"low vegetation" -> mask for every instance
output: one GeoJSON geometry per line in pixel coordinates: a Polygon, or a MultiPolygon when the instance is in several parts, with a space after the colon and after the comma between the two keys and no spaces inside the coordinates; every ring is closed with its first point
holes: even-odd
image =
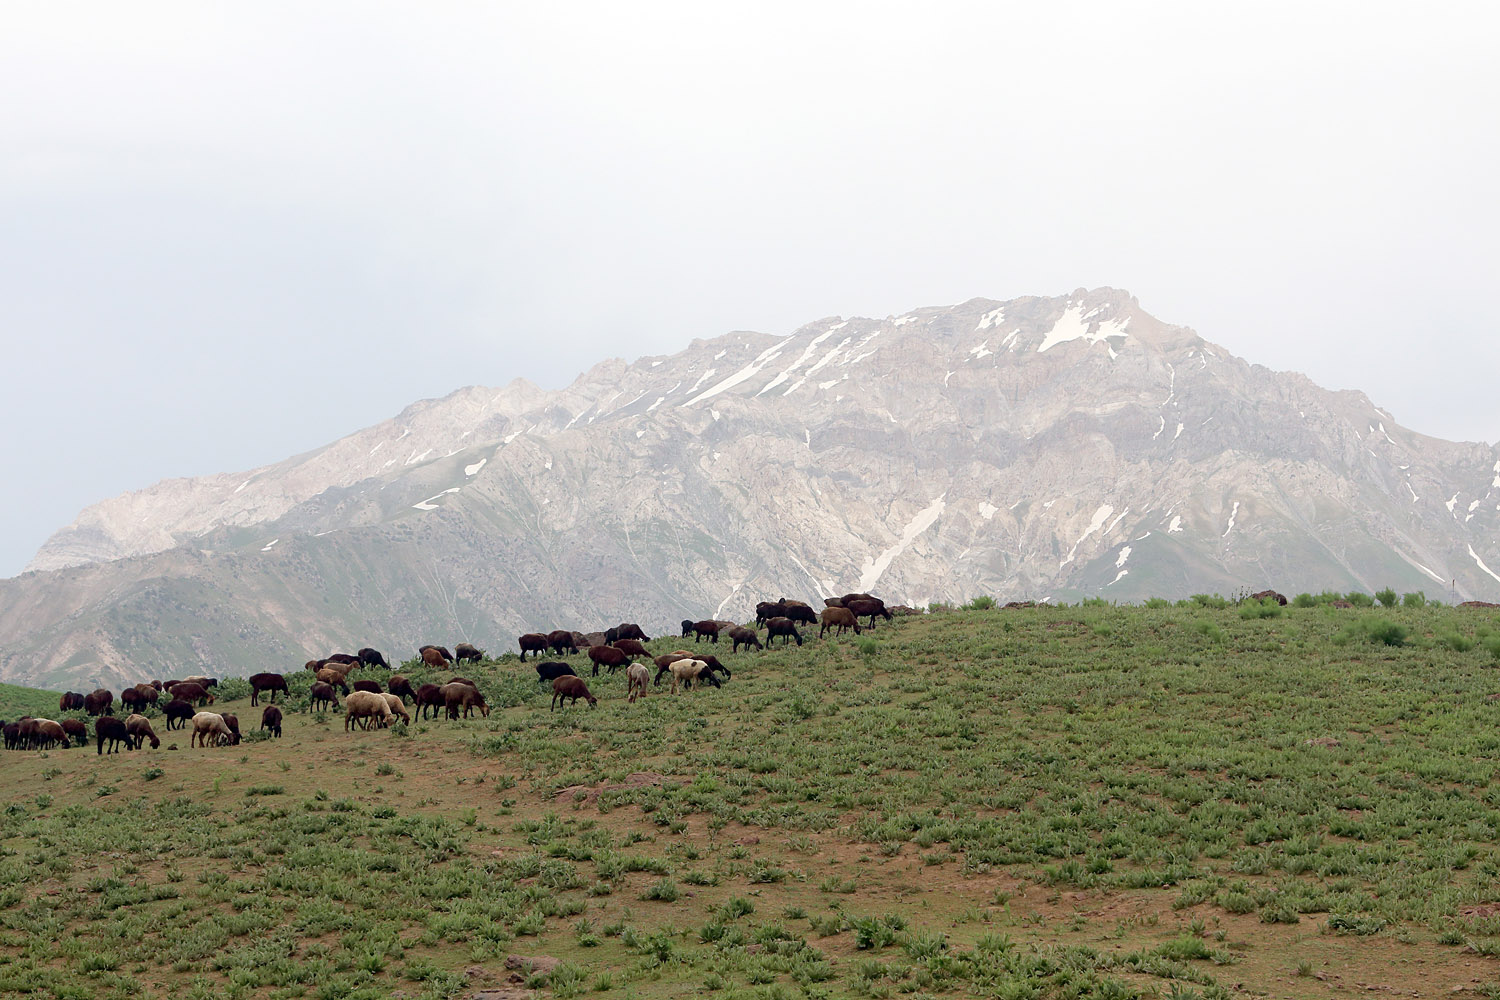
{"type": "MultiPolygon", "coordinates": [[[[189,751],[185,733],[162,731],[163,747],[99,758],[92,749],[0,754],[0,993],[68,996],[449,997],[498,986],[560,997],[1223,997],[1264,993],[1329,996],[1372,985],[1397,993],[1494,994],[1500,941],[1500,785],[1495,774],[1499,630],[1494,611],[1445,608],[1383,594],[1366,606],[1197,599],[1148,607],[966,608],[880,623],[874,632],[725,658],[733,680],[671,696],[664,685],[627,704],[624,672],[588,679],[600,703],[548,711],[551,689],[511,655],[462,670],[478,682],[492,715],[344,733],[341,714],[308,712],[309,673],[293,670],[282,740],[248,738],[260,715],[231,681],[217,706],[239,711],[246,744],[189,751]]],[[[410,662],[399,669],[417,682],[447,679],[410,662]]],[[[1,691],[7,710],[42,696],[1,691]]],[[[649,644],[659,654],[683,643],[670,637],[649,644]]]]}

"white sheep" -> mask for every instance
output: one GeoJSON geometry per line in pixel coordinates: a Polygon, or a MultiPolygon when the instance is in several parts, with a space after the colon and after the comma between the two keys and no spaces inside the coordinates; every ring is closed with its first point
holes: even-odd
{"type": "Polygon", "coordinates": [[[672,695],[676,693],[680,684],[689,685],[695,681],[708,666],[705,661],[690,658],[673,661],[669,666],[673,679],[671,690],[672,695]]]}
{"type": "Polygon", "coordinates": [[[233,739],[233,734],[220,714],[209,712],[198,712],[192,717],[193,733],[190,739],[190,747],[196,744],[205,747],[209,745],[208,738],[211,734],[215,739],[216,746],[233,739]]]}
{"type": "Polygon", "coordinates": [[[345,730],[349,731],[355,719],[362,720],[363,728],[368,728],[368,720],[375,720],[380,727],[389,726],[395,717],[384,695],[363,691],[354,691],[347,696],[344,703],[346,709],[345,730]]]}
{"type": "Polygon", "coordinates": [[[382,695],[393,715],[400,718],[402,722],[409,724],[411,720],[405,706],[403,699],[397,695],[386,693],[382,695]]]}
{"type": "Polygon", "coordinates": [[[628,702],[634,702],[638,695],[645,696],[650,675],[649,671],[642,663],[634,662],[627,668],[628,702]]]}

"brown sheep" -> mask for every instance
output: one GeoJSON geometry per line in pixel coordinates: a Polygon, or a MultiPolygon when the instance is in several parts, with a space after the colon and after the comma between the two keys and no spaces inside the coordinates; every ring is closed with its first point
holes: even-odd
{"type": "Polygon", "coordinates": [[[482,696],[475,686],[464,683],[451,683],[440,688],[446,710],[448,719],[456,720],[460,718],[459,712],[462,708],[462,718],[469,718],[473,709],[478,708],[484,718],[489,716],[489,709],[482,696]]]}
{"type": "Polygon", "coordinates": [[[650,655],[644,644],[638,640],[632,639],[617,639],[612,645],[617,649],[621,650],[629,656],[636,656],[649,658],[650,655]]]}
{"type": "Polygon", "coordinates": [[[758,650],[763,648],[758,636],[758,632],[754,629],[741,626],[734,626],[727,631],[733,642],[732,652],[738,652],[740,645],[752,646],[758,650]]]}
{"type": "Polygon", "coordinates": [[[850,609],[843,607],[828,607],[823,610],[819,638],[823,638],[827,631],[831,628],[835,629],[835,634],[840,635],[847,629],[852,627],[856,635],[860,634],[860,627],[854,614],[850,609]]]}
{"type": "Polygon", "coordinates": [[[388,681],[389,692],[403,699],[411,697],[415,703],[415,692],[409,679],[402,675],[391,675],[388,681]]]}
{"type": "Polygon", "coordinates": [[[309,690],[310,700],[310,707],[313,711],[330,710],[338,705],[337,696],[334,686],[323,682],[313,683],[309,690]]]}
{"type": "Polygon", "coordinates": [[[133,714],[124,721],[127,732],[137,747],[142,747],[148,738],[153,749],[159,748],[160,742],[151,725],[149,719],[143,715],[133,714]]]}
{"type": "Polygon", "coordinates": [[[366,692],[353,692],[345,698],[346,717],[344,730],[349,731],[355,721],[359,721],[362,728],[367,728],[372,720],[380,727],[388,726],[394,717],[383,695],[366,692]]]}
{"type": "Polygon", "coordinates": [[[627,670],[628,702],[634,703],[638,695],[643,696],[647,693],[646,689],[650,678],[649,670],[642,664],[633,662],[627,670]]]}
{"type": "Polygon", "coordinates": [[[564,650],[576,654],[580,651],[572,632],[565,630],[554,630],[547,635],[549,646],[555,655],[562,655],[564,650]]]}
{"type": "Polygon", "coordinates": [[[172,699],[168,703],[163,710],[167,720],[166,727],[169,730],[185,728],[187,721],[195,715],[195,708],[190,702],[179,699],[172,699]],[[173,726],[174,720],[178,724],[173,726]]]}
{"type": "Polygon", "coordinates": [[[406,710],[404,702],[399,696],[387,693],[382,695],[391,711],[393,715],[397,717],[404,723],[409,724],[411,721],[410,716],[406,710]]]}
{"type": "Polygon", "coordinates": [[[282,674],[270,672],[252,674],[248,679],[251,690],[251,707],[259,705],[259,697],[262,692],[270,692],[270,701],[274,704],[277,691],[289,696],[289,691],[286,679],[282,674]]]}
{"type": "Polygon", "coordinates": [[[376,681],[367,679],[355,680],[352,686],[353,690],[379,694],[383,693],[380,684],[376,681]]]}
{"type": "Polygon", "coordinates": [[[78,746],[86,745],[88,741],[88,731],[86,723],[76,719],[65,719],[60,721],[61,726],[66,734],[77,741],[78,746]]]}
{"type": "Polygon", "coordinates": [[[59,712],[76,711],[80,711],[85,710],[84,694],[76,692],[66,692],[60,697],[59,712]]]}
{"type": "Polygon", "coordinates": [[[428,709],[432,710],[433,718],[437,718],[440,711],[445,708],[445,700],[438,685],[429,683],[420,685],[414,693],[414,707],[418,709],[420,719],[425,719],[428,709]]]}
{"type": "MultiPolygon", "coordinates": [[[[137,686],[123,689],[120,695],[121,705],[128,711],[134,713],[141,711],[147,706],[147,696],[142,693],[137,686]]],[[[153,704],[157,696],[155,690],[148,685],[147,689],[152,692],[150,697],[153,704]]]]}
{"type": "Polygon", "coordinates": [[[106,689],[100,688],[85,696],[84,701],[84,709],[88,715],[93,716],[108,715],[112,714],[112,708],[114,700],[113,694],[106,689]]]}
{"type": "Polygon", "coordinates": [[[190,748],[195,745],[207,748],[211,737],[215,746],[226,745],[232,738],[232,733],[222,716],[207,711],[196,713],[192,718],[193,733],[190,739],[190,748]]]}
{"type": "Polygon", "coordinates": [[[719,636],[720,627],[718,621],[708,620],[693,623],[694,640],[696,644],[702,637],[707,636],[716,644],[719,636]]]}
{"type": "Polygon", "coordinates": [[[214,703],[215,698],[201,685],[184,681],[172,686],[168,691],[172,698],[188,701],[200,707],[214,703]]]}
{"type": "Polygon", "coordinates": [[[485,656],[485,652],[481,650],[469,643],[466,642],[457,644],[454,649],[456,656],[458,662],[470,661],[476,663],[482,660],[485,656]]]}
{"type": "Polygon", "coordinates": [[[783,636],[783,645],[789,645],[794,638],[798,645],[802,646],[802,638],[797,630],[793,621],[787,617],[772,618],[767,623],[768,634],[766,644],[769,647],[777,635],[783,636]]]}
{"type": "Polygon", "coordinates": [[[620,639],[636,639],[642,642],[650,642],[650,638],[636,623],[623,623],[606,631],[605,636],[605,644],[611,644],[620,639]]]}
{"type": "Polygon", "coordinates": [[[306,660],[304,667],[307,671],[315,673],[326,665],[328,661],[323,659],[306,660]]]}
{"type": "Polygon", "coordinates": [[[392,669],[389,663],[380,651],[370,647],[360,648],[357,655],[361,663],[368,668],[381,667],[387,670],[392,669]]]}
{"type": "Polygon", "coordinates": [[[817,624],[817,613],[805,602],[782,598],[781,603],[784,608],[784,616],[794,621],[809,624],[817,624]]]}
{"type": "Polygon", "coordinates": [[[888,621],[893,619],[893,615],[879,599],[858,599],[846,600],[844,606],[848,610],[857,618],[868,616],[870,620],[868,628],[873,629],[875,616],[883,617],[888,621]]]}
{"type": "Polygon", "coordinates": [[[571,698],[574,705],[579,698],[583,698],[593,707],[597,707],[597,698],[591,694],[586,684],[581,678],[574,676],[565,676],[554,679],[553,684],[554,693],[551,710],[555,711],[558,702],[571,698]]]}
{"type": "Polygon", "coordinates": [[[550,648],[549,636],[538,633],[529,633],[519,636],[518,641],[520,652],[520,659],[524,662],[528,652],[539,654],[550,648]]]}
{"type": "Polygon", "coordinates": [[[609,674],[623,666],[627,666],[629,662],[628,656],[625,651],[611,645],[589,647],[587,654],[593,665],[593,676],[598,676],[600,665],[607,666],[609,674]]]}
{"type": "Polygon", "coordinates": [[[333,653],[327,658],[328,662],[342,665],[349,668],[357,667],[362,662],[358,656],[345,653],[333,653]]]}
{"type": "Polygon", "coordinates": [[[239,745],[242,739],[237,719],[237,715],[229,713],[223,713],[222,717],[231,734],[230,745],[239,745]]]}
{"type": "Polygon", "coordinates": [[[260,726],[260,730],[269,730],[274,737],[278,738],[282,737],[282,729],[283,715],[281,709],[274,705],[269,705],[264,708],[260,726]]]}
{"type": "Polygon", "coordinates": [[[450,667],[452,662],[451,657],[445,657],[442,651],[435,647],[425,647],[421,652],[422,661],[427,666],[435,669],[450,667]]]}
{"type": "MultiPolygon", "coordinates": [[[[36,719],[33,740],[37,748],[45,748],[56,745],[60,748],[67,748],[71,746],[71,739],[58,721],[46,719],[36,719]]],[[[113,717],[103,717],[115,722],[113,717]]]]}
{"type": "Polygon", "coordinates": [[[338,688],[344,695],[348,695],[351,690],[344,674],[335,668],[325,667],[316,674],[317,681],[338,688]]]}

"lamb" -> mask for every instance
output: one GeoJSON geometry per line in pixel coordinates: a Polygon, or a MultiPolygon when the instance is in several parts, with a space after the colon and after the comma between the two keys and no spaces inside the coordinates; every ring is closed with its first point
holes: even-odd
{"type": "Polygon", "coordinates": [[[260,729],[269,730],[274,737],[278,738],[282,737],[282,727],[283,717],[281,709],[274,705],[269,705],[264,708],[260,729]]]}
{"type": "Polygon", "coordinates": [[[489,709],[478,689],[471,684],[453,682],[440,689],[448,719],[456,720],[460,718],[459,710],[462,709],[462,718],[470,718],[471,710],[478,708],[482,716],[488,717],[489,709]]]}
{"type": "Polygon", "coordinates": [[[165,706],[164,711],[167,721],[166,725],[168,730],[185,728],[188,720],[194,716],[195,708],[190,702],[180,699],[173,699],[165,706]],[[173,726],[174,721],[178,724],[173,726]]]}
{"type": "Polygon", "coordinates": [[[142,747],[148,738],[152,748],[156,749],[160,747],[160,742],[154,731],[148,718],[139,714],[133,714],[125,719],[125,729],[137,747],[142,747]]]}
{"type": "Polygon", "coordinates": [[[327,683],[319,682],[312,685],[309,690],[310,702],[310,708],[315,711],[331,709],[338,706],[337,695],[333,686],[327,683]]]}
{"type": "Polygon", "coordinates": [[[248,679],[251,689],[251,707],[258,706],[260,693],[268,691],[270,695],[270,701],[274,704],[275,696],[278,691],[285,695],[290,695],[286,679],[283,675],[270,672],[252,674],[248,679]]]}
{"type": "Polygon", "coordinates": [[[763,648],[755,629],[742,626],[734,626],[729,629],[728,633],[733,642],[732,652],[738,652],[740,645],[752,646],[758,650],[763,648]]]}
{"type": "Polygon", "coordinates": [[[826,607],[822,614],[819,638],[823,638],[827,631],[831,628],[835,629],[835,634],[839,635],[852,626],[855,634],[859,635],[861,630],[856,617],[850,609],[843,607],[826,607]]]}
{"type": "Polygon", "coordinates": [[[540,682],[549,682],[561,676],[577,676],[571,665],[558,661],[546,661],[534,665],[540,682]]]}
{"type": "Polygon", "coordinates": [[[225,745],[234,737],[221,715],[204,711],[192,716],[193,733],[190,739],[190,748],[195,745],[205,747],[209,746],[209,738],[213,737],[214,745],[225,745]]]}
{"type": "Polygon", "coordinates": [[[409,715],[406,710],[404,702],[399,696],[387,693],[382,695],[393,715],[400,718],[403,723],[409,724],[411,720],[409,715]]]}
{"type": "Polygon", "coordinates": [[[644,697],[650,675],[648,669],[641,663],[632,663],[627,669],[628,701],[633,703],[639,694],[644,697]]]}
{"type": "Polygon", "coordinates": [[[581,678],[574,676],[564,676],[554,679],[553,684],[554,695],[552,701],[552,707],[554,711],[559,701],[571,698],[574,705],[579,698],[583,698],[593,707],[597,707],[597,698],[591,694],[586,684],[581,678]]]}
{"type": "Polygon", "coordinates": [[[366,692],[353,692],[347,696],[344,703],[346,709],[345,730],[349,731],[356,720],[360,721],[362,728],[368,728],[370,721],[375,721],[380,728],[390,724],[394,716],[383,695],[366,692]]]}

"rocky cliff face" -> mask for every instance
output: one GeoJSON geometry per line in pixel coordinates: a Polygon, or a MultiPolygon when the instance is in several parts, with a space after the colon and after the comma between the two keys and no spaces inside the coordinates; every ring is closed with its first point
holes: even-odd
{"type": "Polygon", "coordinates": [[[684,617],[742,617],[764,596],[816,597],[861,588],[913,606],[990,594],[1005,599],[1098,595],[1123,600],[1272,586],[1285,591],[1391,587],[1459,597],[1500,597],[1500,453],[1491,446],[1443,442],[1407,431],[1360,393],[1324,391],[1301,376],[1249,365],[1186,329],[1157,322],[1126,293],[1105,288],[1064,297],[971,302],[883,319],[821,319],[784,338],[742,333],[697,342],[674,356],[603,362],[557,393],[517,381],[502,389],[466,388],[308,454],[250,472],[167,482],[93,506],[45,545],[26,574],[0,584],[0,679],[75,685],[200,667],[221,673],[284,668],[335,649],[371,644],[407,653],[421,641],[466,639],[505,648],[520,631],[635,621],[661,629],[684,617]]]}

